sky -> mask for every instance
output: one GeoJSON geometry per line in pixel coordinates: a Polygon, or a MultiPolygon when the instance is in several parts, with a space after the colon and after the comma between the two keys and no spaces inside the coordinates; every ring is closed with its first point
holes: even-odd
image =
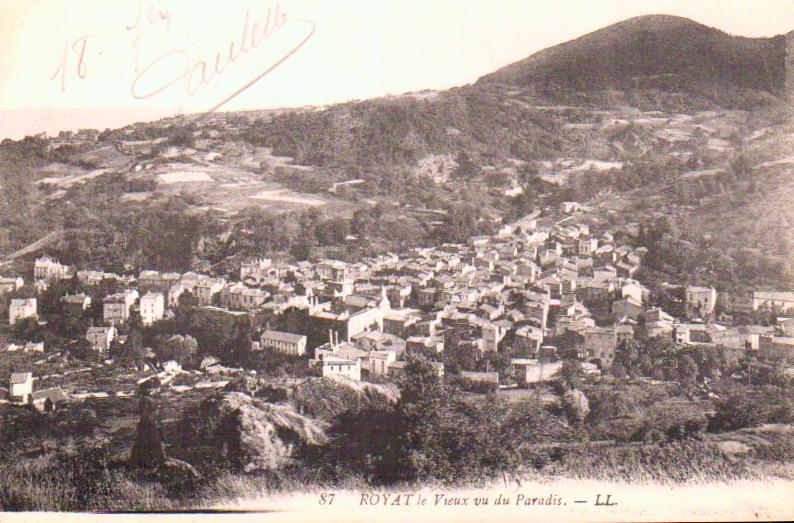
{"type": "Polygon", "coordinates": [[[513,0],[236,0],[212,1],[164,0],[0,0],[0,139],[44,132],[54,135],[61,129],[116,127],[160,117],[214,110],[243,110],[320,105],[428,89],[443,89],[475,82],[477,78],[542,49],[637,15],[662,13],[684,16],[735,35],[754,37],[778,35],[794,30],[794,0],[569,0],[541,1],[513,0]]]}

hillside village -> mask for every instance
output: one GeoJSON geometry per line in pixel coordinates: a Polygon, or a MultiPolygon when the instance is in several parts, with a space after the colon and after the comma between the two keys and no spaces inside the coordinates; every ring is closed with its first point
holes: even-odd
{"type": "MultiPolygon", "coordinates": [[[[37,368],[44,362],[72,361],[78,353],[116,369],[120,354],[134,355],[123,359],[140,371],[140,382],[155,374],[162,380],[191,366],[199,382],[213,384],[207,376],[241,374],[255,369],[230,369],[242,363],[241,352],[283,355],[285,369],[297,370],[294,377],[335,375],[378,383],[398,379],[404,373],[406,355],[419,353],[431,358],[439,375],[504,389],[532,387],[557,375],[565,359],[578,359],[590,374],[610,373],[620,348],[633,340],[662,339],[680,346],[706,348],[734,361],[784,366],[794,358],[794,319],[785,316],[794,306],[794,292],[754,291],[749,299],[725,304],[726,297],[712,288],[666,284],[650,287],[636,279],[647,249],[616,241],[614,232],[590,227],[580,204],[565,202],[550,218],[536,212],[501,228],[495,236],[471,237],[466,244],[451,244],[362,259],[358,264],[325,259],[318,262],[276,263],[265,257],[242,262],[236,279],[190,272],[182,274],[144,270],[136,277],[73,269],[47,257],[36,258],[30,283],[18,275],[3,276],[1,289],[8,299],[8,324],[0,358],[19,352],[34,354],[38,360],[10,366],[5,377],[9,402],[43,407],[45,401],[62,402],[88,396],[130,395],[132,390],[79,390],[67,379],[52,389],[37,368]],[[191,363],[166,360],[156,347],[128,348],[131,330],[154,330],[181,307],[228,324],[242,325],[245,346],[229,351],[214,346],[195,346],[191,363]],[[60,346],[45,346],[46,334],[22,340],[20,325],[33,324],[47,331],[55,315],[86,317],[92,305],[92,290],[105,281],[112,281],[117,289],[101,298],[101,316],[79,338],[69,339],[60,346]],[[57,297],[58,306],[44,314],[38,307],[36,294],[67,280],[80,288],[57,297]],[[764,313],[776,315],[776,323],[734,325],[733,313],[764,313]],[[27,286],[35,289],[31,297],[12,297],[27,286]]],[[[160,332],[160,341],[187,335],[183,332],[160,332]]],[[[215,386],[224,386],[229,380],[214,380],[215,386]]]]}
{"type": "Polygon", "coordinates": [[[193,510],[226,499],[338,488],[355,490],[423,486],[510,486],[548,478],[664,483],[794,480],[794,206],[792,98],[794,33],[766,38],[740,38],[680,17],[654,15],[631,19],[545,50],[464,86],[319,107],[187,115],[103,130],[83,129],[0,140],[0,476],[0,510],[193,510]]]}

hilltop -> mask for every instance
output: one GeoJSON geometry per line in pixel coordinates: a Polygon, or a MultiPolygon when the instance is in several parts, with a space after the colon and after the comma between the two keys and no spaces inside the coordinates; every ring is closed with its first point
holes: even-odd
{"type": "Polygon", "coordinates": [[[642,89],[655,89],[703,94],[715,94],[722,90],[751,89],[775,95],[783,94],[785,85],[786,38],[781,35],[770,38],[747,38],[734,36],[685,18],[663,15],[650,15],[630,19],[607,27],[568,42],[543,50],[480,79],[477,84],[503,84],[531,88],[539,93],[554,96],[561,91],[582,91],[642,89]]]}

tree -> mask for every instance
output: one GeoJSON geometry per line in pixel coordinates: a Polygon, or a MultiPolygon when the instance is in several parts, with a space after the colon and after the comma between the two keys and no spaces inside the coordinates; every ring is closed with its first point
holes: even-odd
{"type": "Polygon", "coordinates": [[[560,389],[563,391],[568,391],[578,389],[587,377],[579,360],[569,359],[564,361],[560,369],[553,377],[554,381],[559,384],[560,389]]]}
{"type": "Polygon", "coordinates": [[[690,387],[694,386],[698,378],[699,372],[698,366],[694,359],[689,354],[684,354],[681,358],[678,367],[678,373],[681,384],[690,387]]]}
{"type": "Polygon", "coordinates": [[[462,370],[477,370],[480,353],[478,349],[470,344],[460,343],[453,343],[444,351],[443,358],[447,372],[458,372],[462,370]]]}
{"type": "Polygon", "coordinates": [[[44,334],[44,330],[39,324],[37,320],[33,318],[26,318],[19,320],[17,320],[12,329],[13,337],[20,342],[37,341],[41,341],[44,334]]]}
{"type": "Polygon", "coordinates": [[[498,372],[500,377],[504,379],[509,377],[512,364],[512,360],[510,356],[502,352],[489,351],[484,354],[479,363],[480,370],[485,371],[498,372]]]}
{"type": "Polygon", "coordinates": [[[628,376],[626,369],[623,364],[619,361],[614,361],[610,369],[611,374],[618,380],[625,380],[628,376]]]}
{"type": "Polygon", "coordinates": [[[760,425],[761,421],[757,407],[750,401],[742,391],[738,391],[730,394],[725,398],[721,399],[716,402],[716,409],[714,414],[709,421],[709,430],[717,432],[735,430],[742,428],[760,425]]]}
{"type": "Polygon", "coordinates": [[[571,424],[581,428],[586,418],[590,411],[589,401],[586,395],[581,391],[577,389],[569,389],[563,396],[562,401],[563,409],[568,419],[571,424]]]}
{"type": "Polygon", "coordinates": [[[129,366],[133,365],[139,369],[143,368],[147,352],[143,345],[141,319],[139,313],[133,313],[128,320],[128,332],[126,342],[121,345],[118,350],[118,360],[123,364],[129,366]]]}
{"type": "Polygon", "coordinates": [[[195,147],[195,138],[193,132],[188,128],[179,128],[172,136],[169,142],[172,145],[189,148],[195,147]]]}
{"type": "Polygon", "coordinates": [[[443,224],[439,229],[437,233],[438,238],[444,241],[453,242],[465,242],[472,236],[476,235],[480,232],[478,224],[479,220],[479,211],[473,206],[468,204],[451,206],[443,220],[443,224]]]}
{"type": "Polygon", "coordinates": [[[477,165],[472,162],[470,156],[464,150],[458,153],[456,159],[457,167],[455,170],[455,174],[462,177],[467,178],[477,173],[478,169],[477,165]]]}
{"type": "Polygon", "coordinates": [[[399,385],[401,395],[398,410],[405,426],[403,434],[403,451],[406,455],[406,462],[408,469],[403,473],[415,477],[424,475],[434,467],[433,458],[434,448],[433,444],[434,428],[439,422],[441,401],[444,396],[443,387],[430,361],[420,356],[410,355],[407,360],[404,378],[399,385]]]}
{"type": "Polygon", "coordinates": [[[306,260],[310,258],[318,244],[317,233],[317,225],[321,219],[321,214],[315,209],[311,209],[301,215],[299,220],[300,228],[300,234],[291,251],[294,256],[300,260],[306,260]]]}
{"type": "Polygon", "coordinates": [[[162,343],[158,348],[157,354],[160,361],[174,360],[182,366],[187,367],[194,364],[198,351],[198,344],[195,338],[189,335],[174,335],[162,343]]]}
{"type": "Polygon", "coordinates": [[[158,421],[158,414],[159,406],[157,400],[142,391],[139,401],[139,422],[135,441],[131,453],[129,462],[131,466],[145,468],[155,468],[161,466],[165,461],[165,454],[162,443],[158,421]]]}
{"type": "Polygon", "coordinates": [[[639,366],[640,347],[638,341],[631,339],[622,341],[616,349],[613,365],[611,371],[613,375],[619,378],[630,377],[635,378],[643,373],[639,366]],[[619,375],[620,372],[624,375],[619,375]]]}

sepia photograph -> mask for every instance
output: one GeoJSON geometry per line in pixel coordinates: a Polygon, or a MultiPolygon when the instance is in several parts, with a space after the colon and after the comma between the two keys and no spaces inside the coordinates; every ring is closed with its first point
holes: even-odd
{"type": "Polygon", "coordinates": [[[792,520],[794,508],[794,2],[723,0],[491,0],[122,0],[0,0],[0,520],[5,521],[329,521],[340,522],[715,521],[792,520]]]}

